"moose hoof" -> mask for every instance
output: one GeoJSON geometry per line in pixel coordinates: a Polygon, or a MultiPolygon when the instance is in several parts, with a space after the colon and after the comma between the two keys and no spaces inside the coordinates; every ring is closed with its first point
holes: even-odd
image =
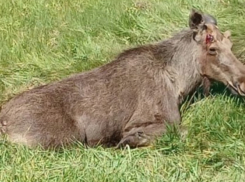
{"type": "Polygon", "coordinates": [[[136,133],[129,135],[121,139],[121,140],[117,146],[115,147],[118,148],[122,148],[126,146],[127,145],[131,147],[132,148],[140,147],[150,145],[150,137],[148,136],[143,132],[136,132],[136,133]]]}

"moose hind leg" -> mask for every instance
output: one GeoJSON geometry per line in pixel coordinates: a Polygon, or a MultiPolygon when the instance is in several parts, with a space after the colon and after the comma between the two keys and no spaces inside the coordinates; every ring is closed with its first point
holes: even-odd
{"type": "Polygon", "coordinates": [[[44,148],[58,148],[62,146],[71,144],[75,141],[80,139],[80,134],[77,128],[74,124],[74,122],[70,117],[61,114],[57,116],[59,117],[53,115],[48,117],[39,117],[33,113],[32,118],[27,114],[21,117],[23,118],[10,116],[7,121],[6,126],[3,126],[1,130],[6,136],[8,140],[14,143],[18,143],[23,144],[27,146],[32,147],[40,146],[44,148]]]}

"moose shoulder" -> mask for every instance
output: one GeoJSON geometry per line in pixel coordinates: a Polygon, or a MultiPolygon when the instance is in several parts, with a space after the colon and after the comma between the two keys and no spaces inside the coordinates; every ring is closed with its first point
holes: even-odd
{"type": "Polygon", "coordinates": [[[202,82],[203,78],[222,82],[241,95],[245,95],[245,66],[235,58],[231,50],[232,45],[229,31],[222,34],[216,25],[216,20],[209,21],[206,15],[193,11],[190,16],[189,29],[182,31],[171,38],[158,43],[134,48],[121,53],[115,60],[99,68],[72,76],[64,80],[35,88],[18,95],[3,105],[0,115],[0,130],[10,141],[31,146],[41,145],[45,148],[56,147],[78,141],[90,146],[101,144],[107,146],[123,146],[127,144],[132,147],[148,146],[157,137],[165,133],[167,124],[178,124],[181,120],[179,106],[185,96],[197,88],[202,82]]]}

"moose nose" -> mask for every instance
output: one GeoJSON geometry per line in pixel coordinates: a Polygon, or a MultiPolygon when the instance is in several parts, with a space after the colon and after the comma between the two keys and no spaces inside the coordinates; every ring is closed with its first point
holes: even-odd
{"type": "Polygon", "coordinates": [[[245,82],[236,82],[234,85],[235,90],[240,94],[238,95],[245,96],[245,82]]]}
{"type": "Polygon", "coordinates": [[[240,87],[241,93],[242,91],[245,95],[245,83],[243,82],[242,82],[239,87],[240,87]]]}

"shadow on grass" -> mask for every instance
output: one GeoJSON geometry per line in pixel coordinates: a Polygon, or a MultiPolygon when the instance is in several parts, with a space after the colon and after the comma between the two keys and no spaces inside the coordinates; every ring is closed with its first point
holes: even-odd
{"type": "MultiPolygon", "coordinates": [[[[181,110],[182,114],[188,110],[192,104],[206,98],[206,99],[220,95],[224,96],[224,99],[229,98],[231,98],[227,100],[232,100],[237,106],[241,105],[245,105],[245,98],[238,95],[234,95],[226,86],[220,83],[213,83],[210,90],[210,94],[207,98],[203,93],[204,93],[202,86],[197,91],[192,94],[189,95],[184,101],[181,107],[181,110]]],[[[187,149],[187,148],[185,139],[183,139],[179,130],[174,126],[169,126],[166,133],[161,137],[158,139],[155,145],[156,149],[160,151],[165,155],[168,155],[182,153],[189,149],[187,149]]],[[[200,148],[201,151],[203,147],[204,147],[202,142],[199,141],[200,146],[196,148],[200,148]]]]}
{"type": "MultiPolygon", "coordinates": [[[[217,95],[225,95],[225,96],[235,100],[235,101],[238,105],[245,104],[245,97],[243,97],[237,94],[232,93],[230,89],[222,83],[214,82],[211,87],[209,92],[209,96],[208,97],[213,97],[217,95]]],[[[201,87],[197,89],[198,90],[188,96],[187,97],[183,102],[182,106],[181,111],[182,112],[186,111],[189,107],[189,106],[195,102],[200,100],[206,98],[207,96],[204,95],[204,91],[202,87],[201,87]]]]}

